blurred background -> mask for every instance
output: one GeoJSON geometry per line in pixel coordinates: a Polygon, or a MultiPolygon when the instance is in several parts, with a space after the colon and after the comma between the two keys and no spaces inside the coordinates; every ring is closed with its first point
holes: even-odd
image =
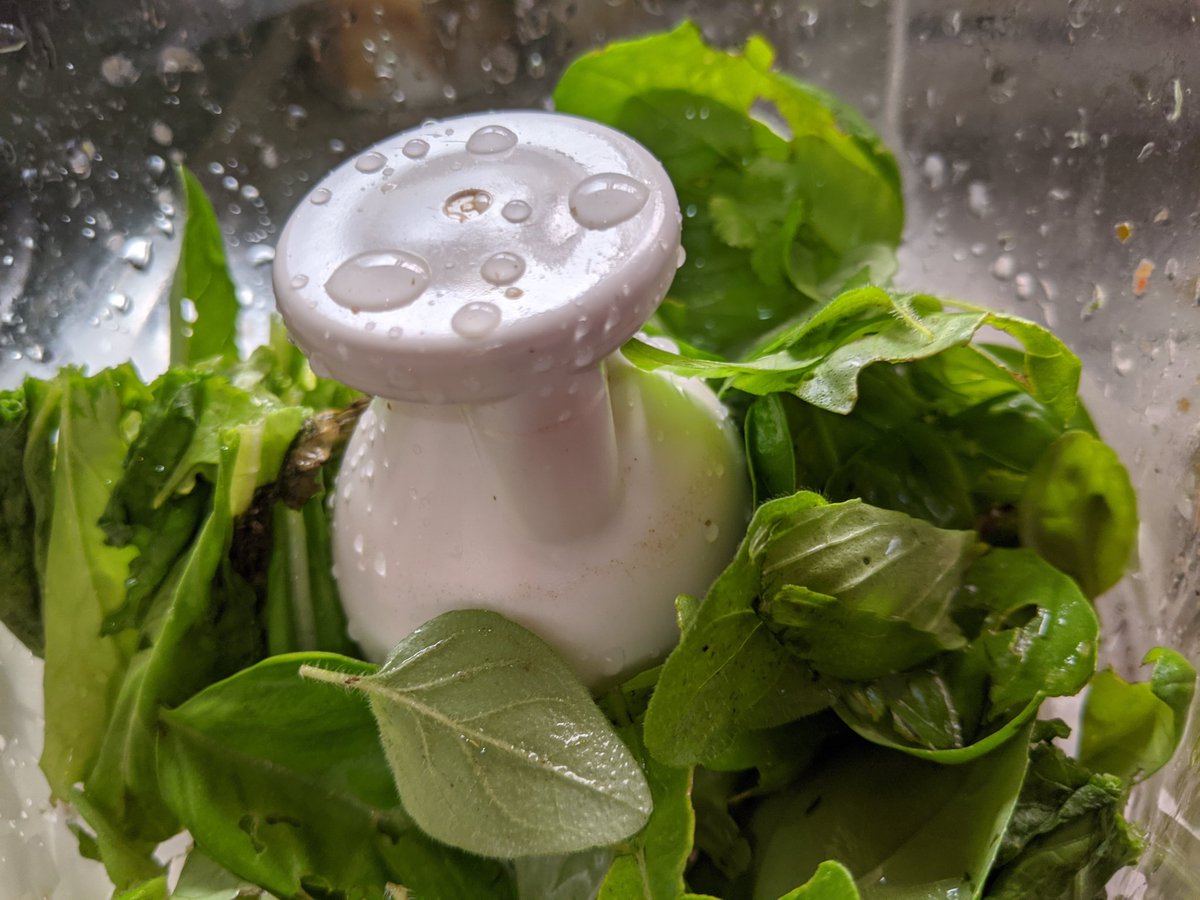
{"type": "MultiPolygon", "coordinates": [[[[132,357],[149,374],[167,362],[164,294],[177,252],[173,163],[187,163],[214,197],[243,306],[247,343],[262,337],[273,302],[269,277],[274,244],[292,206],[327,169],[365,146],[430,117],[489,108],[543,107],[560,71],[577,54],[611,40],[695,18],[713,43],[735,46],[757,31],[779,48],[778,65],[827,88],[867,113],[896,152],[906,179],[908,220],[900,283],[1017,312],[1052,326],[1085,359],[1086,395],[1105,437],[1121,451],[1141,493],[1140,572],[1100,602],[1110,640],[1105,660],[1131,676],[1146,648],[1166,642],[1200,658],[1200,578],[1197,574],[1197,412],[1200,406],[1200,25],[1200,5],[1178,0],[1072,0],[1054,3],[923,0],[830,0],[806,2],[594,0],[0,0],[0,388],[71,362],[97,368],[132,357]]],[[[1195,721],[1175,764],[1137,790],[1132,816],[1151,825],[1151,846],[1140,871],[1123,873],[1110,885],[1113,897],[1200,897],[1200,758],[1195,721]]],[[[20,722],[0,741],[0,868],[76,852],[33,821],[48,814],[36,778],[38,685],[6,634],[0,641],[0,712],[20,722]]]]}

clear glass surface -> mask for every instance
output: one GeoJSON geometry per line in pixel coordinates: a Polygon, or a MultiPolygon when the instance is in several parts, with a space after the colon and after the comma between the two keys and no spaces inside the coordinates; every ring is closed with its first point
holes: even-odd
{"type": "MultiPolygon", "coordinates": [[[[260,339],[273,303],[269,277],[273,246],[291,208],[315,178],[360,148],[429,117],[490,108],[543,107],[558,74],[576,54],[611,39],[670,26],[687,15],[699,21],[711,41],[732,45],[759,31],[776,44],[781,67],[827,87],[865,111],[896,151],[906,178],[908,220],[900,283],[1019,312],[1053,327],[1085,359],[1085,395],[1104,434],[1122,453],[1139,490],[1143,521],[1139,571],[1099,603],[1109,638],[1103,659],[1131,677],[1145,649],[1164,642],[1200,658],[1196,413],[1200,400],[1200,55],[1196,5],[1175,0],[1072,0],[1062,3],[938,2],[934,0],[811,0],[807,2],[673,2],[669,0],[143,0],[51,0],[29,3],[0,4],[0,387],[71,362],[97,368],[132,357],[149,373],[166,364],[164,291],[177,251],[171,162],[188,163],[214,197],[245,307],[245,341],[260,339]]],[[[3,633],[0,652],[0,867],[35,895],[89,898],[95,872],[45,862],[74,856],[73,842],[38,782],[38,667],[3,633]]],[[[1195,721],[1173,765],[1135,791],[1131,814],[1150,827],[1150,847],[1139,870],[1121,873],[1110,887],[1114,897],[1200,897],[1200,760],[1195,721]]]]}

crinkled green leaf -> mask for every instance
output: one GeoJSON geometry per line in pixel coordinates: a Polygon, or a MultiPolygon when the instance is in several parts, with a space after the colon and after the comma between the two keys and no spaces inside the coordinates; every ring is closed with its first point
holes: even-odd
{"type": "Polygon", "coordinates": [[[31,420],[45,419],[29,408],[29,397],[24,389],[0,392],[0,622],[36,655],[42,655],[44,647],[41,593],[36,562],[35,540],[37,532],[37,516],[32,495],[36,492],[49,494],[48,478],[40,485],[30,488],[25,467],[27,444],[49,440],[45,434],[30,434],[31,420]]]}
{"type": "Polygon", "coordinates": [[[1141,780],[1154,773],[1169,761],[1179,744],[1186,728],[1196,683],[1196,670],[1182,655],[1170,649],[1159,647],[1151,650],[1142,662],[1154,666],[1148,682],[1127,682],[1110,669],[1098,672],[1091,680],[1084,707],[1080,749],[1080,764],[1093,771],[1112,774],[1126,780],[1141,780]]]}
{"type": "Polygon", "coordinates": [[[1118,777],[1092,773],[1049,742],[1056,737],[1065,737],[1070,731],[1060,721],[1037,724],[1026,778],[983,896],[987,900],[1020,900],[1040,896],[1080,900],[1100,900],[1106,896],[1105,886],[1117,870],[1136,861],[1144,844],[1120,814],[1125,802],[1124,784],[1118,777]]]}
{"type": "Polygon", "coordinates": [[[274,657],[204,690],[178,708],[162,713],[163,737],[157,764],[164,798],[205,854],[229,871],[285,898],[343,891],[345,896],[381,896],[386,882],[406,885],[415,895],[460,900],[514,896],[502,865],[466,855],[426,838],[400,806],[371,712],[357,697],[307,683],[298,674],[301,665],[326,667],[348,677],[367,677],[376,667],[333,654],[295,654],[274,657]]]}
{"type": "Polygon", "coordinates": [[[376,675],[339,679],[368,696],[404,807],[425,832],[444,842],[488,857],[513,857],[569,852],[628,839],[645,825],[651,810],[651,794],[641,769],[570,668],[546,643],[525,629],[490,611],[450,611],[425,624],[402,641],[376,675]]]}
{"type": "Polygon", "coordinates": [[[1138,518],[1134,491],[1127,472],[1112,448],[1083,431],[1069,431],[1052,444],[1030,473],[1021,498],[1019,523],[1021,542],[1076,579],[1089,597],[1096,597],[1114,585],[1124,575],[1136,543],[1138,518]]]}

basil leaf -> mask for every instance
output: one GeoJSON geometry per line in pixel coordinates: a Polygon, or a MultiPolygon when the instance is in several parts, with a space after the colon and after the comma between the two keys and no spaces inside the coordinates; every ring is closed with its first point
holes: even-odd
{"type": "Polygon", "coordinates": [[[214,357],[231,364],[237,360],[236,324],[239,308],[234,286],[227,267],[221,231],[211,204],[198,180],[185,168],[179,167],[177,171],[180,179],[184,220],[181,250],[169,296],[171,315],[171,365],[186,365],[214,357]],[[182,309],[185,299],[194,306],[195,316],[185,316],[182,309]]]}
{"type": "Polygon", "coordinates": [[[1026,778],[983,896],[988,900],[1018,900],[1038,896],[1070,898],[1074,900],[1098,900],[1106,896],[1105,886],[1118,869],[1136,862],[1144,845],[1120,814],[1126,798],[1123,782],[1114,776],[1094,774],[1051,744],[1052,739],[1069,735],[1069,729],[1059,721],[1037,723],[1026,778]]]}
{"type": "Polygon", "coordinates": [[[692,769],[666,766],[648,753],[643,742],[641,720],[644,716],[647,699],[634,680],[634,688],[624,686],[606,696],[600,703],[644,771],[651,791],[653,809],[645,827],[636,835],[616,846],[616,855],[600,887],[596,900],[676,900],[685,891],[684,870],[692,850],[695,819],[691,803],[692,769]]]}
{"type": "Polygon", "coordinates": [[[804,884],[788,892],[779,900],[860,900],[861,896],[854,882],[853,874],[839,862],[831,860],[820,864],[811,879],[804,884]]]}
{"type": "Polygon", "coordinates": [[[1142,662],[1154,666],[1149,682],[1128,683],[1110,669],[1099,672],[1092,678],[1084,705],[1080,750],[1080,764],[1094,771],[1112,774],[1126,780],[1139,781],[1154,773],[1169,761],[1183,737],[1196,684],[1196,671],[1184,657],[1175,651],[1160,647],[1151,650],[1142,662]]]}
{"type": "Polygon", "coordinates": [[[777,394],[769,394],[754,401],[747,411],[744,423],[745,447],[755,506],[775,497],[791,495],[797,491],[795,448],[782,397],[777,394]]]}
{"type": "Polygon", "coordinates": [[[1028,762],[1028,724],[1017,739],[978,759],[955,766],[943,766],[867,744],[852,744],[830,757],[826,766],[794,787],[763,802],[750,825],[760,848],[754,897],[775,898],[813,876],[823,862],[835,858],[851,872],[863,897],[938,898],[978,897],[1016,803],[1028,762]]]}
{"type": "Polygon", "coordinates": [[[759,573],[761,546],[789,517],[825,503],[817,494],[802,493],[765,503],[756,512],[734,560],[716,580],[665,663],[645,718],[645,742],[653,756],[670,765],[690,765],[717,756],[733,742],[738,731],[781,724],[827,707],[824,691],[815,686],[812,672],[782,646],[755,611],[754,604],[760,592],[759,573]]]}
{"type": "Polygon", "coordinates": [[[382,896],[387,883],[403,884],[415,894],[457,900],[513,896],[502,865],[471,857],[431,841],[416,826],[400,806],[370,712],[359,700],[341,692],[315,689],[297,676],[302,665],[336,668],[345,677],[367,677],[375,667],[333,654],[295,654],[273,657],[206,689],[175,709],[163,712],[158,774],[164,799],[195,839],[197,847],[221,867],[279,896],[382,896]]]}
{"type": "Polygon", "coordinates": [[[760,612],[786,647],[820,672],[846,678],[868,678],[897,670],[896,660],[914,656],[914,663],[945,649],[962,646],[966,641],[950,617],[950,609],[964,571],[978,552],[973,532],[940,530],[921,520],[853,500],[797,512],[787,522],[779,523],[761,546],[760,612]]]}
{"type": "Polygon", "coordinates": [[[978,641],[988,656],[990,714],[994,716],[1038,697],[1075,695],[1086,683],[1094,671],[1100,625],[1092,608],[1072,581],[1029,551],[995,549],[976,562],[967,573],[962,590],[962,605],[986,613],[978,641]]]}
{"type": "Polygon", "coordinates": [[[1032,470],[1025,485],[1020,506],[1020,535],[1023,544],[1037,550],[1042,556],[1077,580],[1089,597],[1096,597],[1114,585],[1124,574],[1136,543],[1137,523],[1136,498],[1128,474],[1113,449],[1086,432],[1069,431],[1052,444],[1032,470]]]}
{"type": "Polygon", "coordinates": [[[438,840],[482,855],[507,858],[574,851],[627,839],[644,826],[651,811],[651,795],[642,771],[567,664],[538,637],[494,612],[466,610],[447,612],[417,629],[398,645],[377,675],[347,679],[306,669],[308,675],[346,684],[367,694],[402,801],[419,826],[438,840]]]}
{"type": "Polygon", "coordinates": [[[970,644],[961,650],[944,654],[925,666],[866,683],[838,685],[835,711],[861,736],[880,745],[938,762],[955,763],[976,758],[1007,742],[1034,715],[1045,697],[1077,694],[1094,672],[1099,625],[1091,606],[1072,580],[1030,551],[994,549],[967,569],[955,606],[959,621],[973,620],[970,644]]]}
{"type": "Polygon", "coordinates": [[[673,334],[707,349],[741,348],[791,317],[811,301],[828,299],[850,279],[889,277],[902,224],[903,207],[895,161],[863,120],[825,93],[770,70],[774,53],[762,39],[752,38],[739,56],[706,47],[696,26],[686,22],[673,32],[616,44],[578,59],[564,74],[554,94],[556,109],[605,122],[637,138],[663,162],[688,213],[682,233],[687,259],[658,315],[673,334]]]}
{"type": "Polygon", "coordinates": [[[119,477],[127,448],[124,424],[126,401],[137,382],[131,368],[123,367],[88,378],[70,370],[59,376],[57,443],[54,452],[50,528],[42,596],[46,648],[44,680],[46,732],[40,764],[54,794],[62,799],[82,780],[97,757],[115,699],[112,686],[123,675],[136,646],[134,634],[99,638],[103,620],[121,604],[132,551],[108,546],[98,524],[113,484],[119,477]]]}

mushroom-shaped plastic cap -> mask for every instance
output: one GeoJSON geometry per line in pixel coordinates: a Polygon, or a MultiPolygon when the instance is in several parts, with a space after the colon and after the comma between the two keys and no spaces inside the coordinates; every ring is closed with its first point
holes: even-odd
{"type": "Polygon", "coordinates": [[[273,276],[278,304],[293,337],[310,358],[315,369],[371,394],[408,401],[477,403],[503,399],[595,364],[635,333],[660,303],[677,268],[680,228],[679,204],[663,167],[631,138],[595,122],[540,111],[473,115],[424,125],[379,143],[333,171],[301,203],[288,222],[277,249],[273,276]]]}

